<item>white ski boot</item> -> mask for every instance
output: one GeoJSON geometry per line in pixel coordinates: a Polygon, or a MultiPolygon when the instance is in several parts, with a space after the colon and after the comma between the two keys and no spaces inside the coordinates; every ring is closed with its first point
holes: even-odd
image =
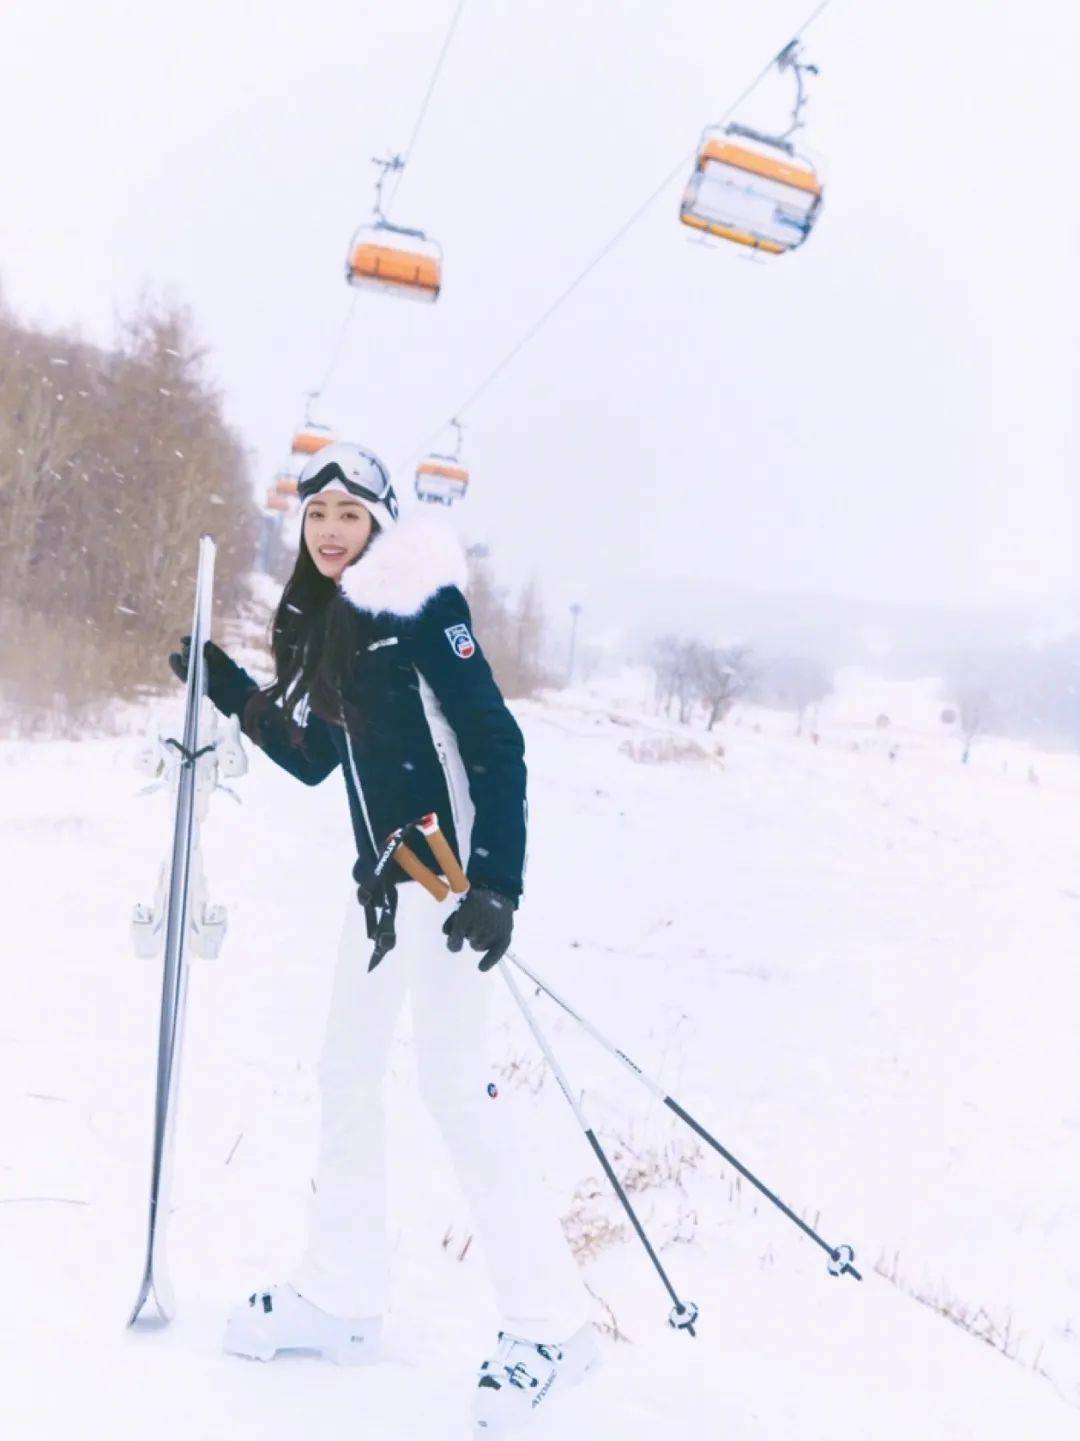
{"type": "Polygon", "coordinates": [[[593,1326],[589,1322],[561,1344],[542,1344],[500,1331],[496,1351],[481,1367],[473,1408],[476,1441],[515,1433],[550,1403],[552,1396],[560,1396],[582,1381],[586,1374],[599,1365],[601,1357],[593,1326]]]}
{"type": "Polygon", "coordinates": [[[338,1317],[321,1310],[297,1292],[293,1286],[285,1283],[252,1294],[247,1303],[232,1312],[226,1325],[223,1347],[228,1353],[264,1361],[272,1360],[280,1351],[300,1351],[317,1354],[339,1365],[363,1365],[377,1361],[381,1337],[381,1317],[359,1319],[338,1317]]]}

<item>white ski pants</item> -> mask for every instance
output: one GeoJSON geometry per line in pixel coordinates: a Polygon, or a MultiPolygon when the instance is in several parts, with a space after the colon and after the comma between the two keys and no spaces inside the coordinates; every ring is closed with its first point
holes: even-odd
{"type": "Polygon", "coordinates": [[[536,1182],[514,1093],[489,1097],[488,1008],[500,977],[478,971],[479,954],[467,946],[457,955],[449,954],[440,927],[454,904],[439,905],[415,882],[400,887],[396,946],[372,972],[367,971],[371,948],[361,908],[351,896],[344,922],[325,1041],[319,1068],[322,1113],[318,1163],[307,1252],[293,1284],[315,1304],[332,1314],[357,1318],[382,1315],[389,1300],[383,1080],[395,1027],[406,991],[411,992],[416,1060],[421,1096],[444,1137],[488,1263],[504,1330],[538,1341],[560,1341],[570,1336],[590,1316],[590,1301],[557,1219],[536,1182]]]}

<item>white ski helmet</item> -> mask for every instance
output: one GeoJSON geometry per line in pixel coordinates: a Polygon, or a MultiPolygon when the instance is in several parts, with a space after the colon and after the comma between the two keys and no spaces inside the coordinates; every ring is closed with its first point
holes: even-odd
{"type": "Polygon", "coordinates": [[[358,445],[346,442],[335,442],[320,449],[307,460],[298,478],[298,492],[302,511],[316,495],[326,490],[339,490],[355,496],[383,530],[392,527],[398,519],[398,503],[386,466],[377,456],[358,445]]]}

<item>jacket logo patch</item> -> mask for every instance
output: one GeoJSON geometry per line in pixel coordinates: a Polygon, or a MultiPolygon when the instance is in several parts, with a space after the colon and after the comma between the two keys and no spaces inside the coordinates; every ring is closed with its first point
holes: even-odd
{"type": "Polygon", "coordinates": [[[392,636],[374,641],[366,647],[369,652],[382,648],[398,644],[398,636],[392,636]]]}
{"type": "Polygon", "coordinates": [[[461,623],[445,629],[445,634],[454,652],[459,658],[464,660],[470,658],[475,652],[476,646],[467,624],[461,623]]]}

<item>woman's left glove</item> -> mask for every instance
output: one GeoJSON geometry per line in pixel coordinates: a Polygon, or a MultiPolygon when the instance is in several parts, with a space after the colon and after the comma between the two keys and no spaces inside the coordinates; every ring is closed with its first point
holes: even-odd
{"type": "Polygon", "coordinates": [[[459,952],[466,940],[474,950],[486,952],[478,965],[481,971],[487,971],[499,962],[509,948],[513,926],[514,901],[496,892],[482,888],[472,888],[466,894],[455,911],[443,924],[443,932],[448,938],[447,945],[451,952],[459,952]]]}
{"type": "MultiPolygon", "coordinates": [[[[211,640],[204,642],[204,655],[206,666],[207,693],[212,702],[220,709],[228,712],[228,702],[252,687],[253,682],[247,674],[224,650],[211,640]]],[[[181,651],[170,654],[168,663],[179,681],[186,683],[190,664],[191,650],[191,635],[181,637],[181,651]]]]}

